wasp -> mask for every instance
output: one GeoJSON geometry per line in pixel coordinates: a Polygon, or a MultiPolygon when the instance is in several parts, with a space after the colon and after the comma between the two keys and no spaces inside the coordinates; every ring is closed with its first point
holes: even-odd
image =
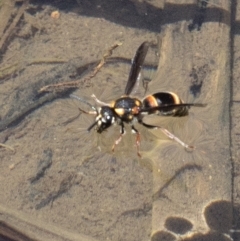
{"type": "Polygon", "coordinates": [[[135,128],[134,123],[138,123],[149,129],[160,129],[165,135],[179,143],[185,148],[194,149],[194,147],[185,143],[166,129],[160,126],[146,124],[143,120],[144,116],[154,114],[169,116],[179,117],[188,115],[189,108],[193,106],[198,107],[202,107],[206,106],[205,104],[195,103],[183,103],[183,102],[178,95],[172,92],[158,92],[147,96],[141,100],[137,98],[130,96],[139,77],[150,43],[146,41],[139,46],[133,59],[127,83],[125,88],[124,95],[110,103],[106,103],[99,100],[94,94],[91,97],[101,106],[97,108],[81,98],[74,95],[69,95],[73,98],[75,98],[91,107],[92,111],[86,111],[80,108],[79,110],[87,114],[95,115],[95,121],[91,124],[87,130],[89,131],[94,127],[96,127],[97,132],[101,133],[106,130],[111,126],[116,123],[120,126],[120,136],[117,138],[112,147],[112,152],[120,142],[125,132],[124,124],[130,124],[131,126],[132,133],[136,134],[136,139],[137,155],[141,157],[139,150],[140,148],[140,132],[135,128]]]}

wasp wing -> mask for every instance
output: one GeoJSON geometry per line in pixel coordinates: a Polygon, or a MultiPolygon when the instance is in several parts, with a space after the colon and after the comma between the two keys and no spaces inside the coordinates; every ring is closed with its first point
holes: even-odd
{"type": "Polygon", "coordinates": [[[149,42],[146,41],[141,44],[137,50],[132,62],[131,70],[130,71],[127,84],[125,90],[125,95],[130,95],[135,85],[138,78],[143,64],[148,51],[149,46],[149,42]]]}
{"type": "Polygon", "coordinates": [[[154,107],[146,107],[141,109],[141,113],[150,113],[156,111],[164,111],[170,108],[175,108],[190,107],[188,108],[193,107],[203,107],[207,106],[207,104],[197,103],[184,103],[180,104],[166,104],[154,107]]]}

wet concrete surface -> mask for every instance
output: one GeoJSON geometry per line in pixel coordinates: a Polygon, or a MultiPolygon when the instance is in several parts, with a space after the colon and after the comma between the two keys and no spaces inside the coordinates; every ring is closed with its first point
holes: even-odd
{"type": "MultiPolygon", "coordinates": [[[[14,149],[1,148],[0,157],[0,194],[0,230],[16,231],[11,238],[23,235],[30,240],[167,240],[231,240],[231,235],[237,239],[238,219],[238,139],[237,118],[238,114],[238,85],[237,50],[233,61],[230,37],[231,11],[229,3],[221,1],[196,6],[195,1],[147,1],[125,1],[125,5],[114,5],[117,10],[115,14],[108,10],[114,7],[106,1],[95,1],[82,1],[77,4],[69,1],[68,7],[58,0],[53,3],[32,1],[18,27],[18,31],[10,41],[2,59],[2,66],[19,66],[11,75],[7,74],[0,80],[1,87],[0,104],[1,102],[0,142],[14,149]],[[101,135],[93,131],[87,134],[86,130],[92,123],[95,117],[81,114],[77,119],[70,120],[79,114],[78,106],[85,108],[78,101],[68,98],[69,92],[94,103],[90,96],[93,92],[98,98],[105,102],[113,100],[122,95],[126,84],[130,67],[129,63],[139,45],[146,40],[156,42],[160,38],[159,59],[159,69],[148,87],[148,94],[160,91],[171,91],[177,93],[185,102],[206,103],[206,108],[191,108],[189,116],[180,118],[166,117],[146,117],[148,124],[157,124],[166,128],[183,141],[196,147],[194,151],[188,152],[182,146],[166,137],[159,131],[150,131],[138,126],[141,136],[141,159],[136,155],[135,137],[131,135],[130,128],[126,128],[128,132],[113,154],[110,147],[119,135],[119,126],[114,126],[101,135]],[[53,93],[39,95],[38,90],[45,85],[81,79],[87,76],[109,47],[118,42],[122,42],[121,46],[114,50],[113,57],[120,57],[129,60],[124,63],[117,61],[113,64],[106,64],[97,75],[87,83],[74,90],[68,90],[60,95],[53,93]],[[233,81],[234,85],[232,108],[230,117],[231,87],[231,69],[234,65],[233,81]],[[60,18],[51,18],[51,12],[59,10],[60,18]],[[230,136],[230,123],[234,129],[230,136]],[[234,179],[232,175],[233,165],[235,174],[234,179]]],[[[238,46],[236,33],[234,49],[238,46]]]]}

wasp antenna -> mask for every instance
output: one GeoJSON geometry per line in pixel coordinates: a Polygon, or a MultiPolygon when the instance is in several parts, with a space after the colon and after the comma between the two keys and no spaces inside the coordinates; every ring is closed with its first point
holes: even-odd
{"type": "Polygon", "coordinates": [[[87,131],[90,132],[92,128],[96,125],[98,121],[96,121],[88,127],[87,131]]]}

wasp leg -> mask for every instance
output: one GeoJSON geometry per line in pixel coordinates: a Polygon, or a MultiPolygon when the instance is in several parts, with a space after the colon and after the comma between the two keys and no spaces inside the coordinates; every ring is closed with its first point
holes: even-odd
{"type": "Polygon", "coordinates": [[[137,150],[137,154],[141,159],[141,154],[139,152],[140,142],[141,138],[140,140],[140,134],[138,130],[132,125],[132,133],[136,134],[136,144],[137,150]]]}
{"type": "Polygon", "coordinates": [[[120,135],[118,139],[117,139],[112,147],[112,151],[114,152],[115,146],[119,144],[121,142],[122,138],[122,137],[125,133],[124,124],[122,123],[120,123],[121,127],[120,131],[120,135]]]}
{"type": "Polygon", "coordinates": [[[96,102],[101,105],[104,106],[109,106],[110,108],[110,104],[108,103],[103,102],[98,99],[93,93],[91,96],[95,101],[96,102]]]}
{"type": "Polygon", "coordinates": [[[95,111],[88,111],[88,112],[78,107],[79,111],[79,113],[75,116],[71,118],[70,118],[64,122],[63,121],[62,125],[66,125],[72,122],[78,118],[81,114],[81,112],[85,113],[86,114],[97,115],[97,112],[95,111]]]}
{"type": "Polygon", "coordinates": [[[84,112],[82,113],[93,115],[97,115],[97,111],[86,111],[82,109],[79,107],[78,106],[79,111],[84,112]]]}
{"type": "Polygon", "coordinates": [[[187,149],[195,149],[195,147],[191,145],[189,145],[180,140],[180,139],[166,129],[160,126],[157,126],[149,125],[141,121],[139,121],[139,123],[146,127],[150,129],[159,129],[167,136],[171,139],[177,142],[187,149]]]}

